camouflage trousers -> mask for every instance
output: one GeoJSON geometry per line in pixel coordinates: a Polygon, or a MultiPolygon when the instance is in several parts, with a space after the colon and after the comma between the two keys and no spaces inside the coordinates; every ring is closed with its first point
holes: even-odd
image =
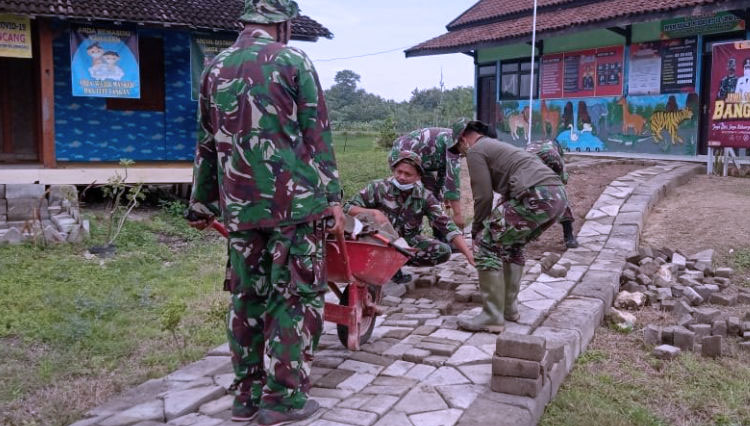
{"type": "Polygon", "coordinates": [[[229,256],[225,289],[232,293],[232,306],[227,318],[228,326],[227,332],[240,402],[280,411],[303,408],[311,385],[309,377],[313,355],[323,329],[324,294],[327,287],[324,258],[324,237],[323,220],[308,223],[276,228],[269,228],[230,233],[228,243],[229,256]],[[267,366],[264,362],[264,354],[271,360],[267,366]]]}
{"type": "Polygon", "coordinates": [[[477,237],[478,252],[475,256],[478,270],[500,270],[504,261],[524,265],[523,245],[538,237],[546,229],[558,221],[565,211],[567,204],[567,196],[564,186],[539,186],[531,188],[520,197],[507,200],[494,208],[489,219],[485,220],[483,229],[477,237]]]}
{"type": "Polygon", "coordinates": [[[417,252],[407,264],[414,266],[434,266],[446,262],[450,257],[452,250],[450,245],[435,239],[431,239],[421,235],[418,235],[411,238],[407,241],[412,248],[416,248],[417,252]]]}

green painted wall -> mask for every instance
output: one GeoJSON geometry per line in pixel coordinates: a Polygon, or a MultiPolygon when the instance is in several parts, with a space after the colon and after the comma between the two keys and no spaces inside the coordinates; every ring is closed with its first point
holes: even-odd
{"type": "Polygon", "coordinates": [[[625,45],[625,38],[607,29],[600,29],[598,30],[593,30],[547,39],[544,40],[544,54],[555,53],[616,45],[625,45]]]}
{"type": "Polygon", "coordinates": [[[636,43],[648,41],[659,40],[661,35],[661,21],[651,21],[653,22],[641,23],[632,25],[632,34],[631,38],[633,43],[636,43]]]}
{"type": "Polygon", "coordinates": [[[521,43],[520,44],[516,44],[492,48],[482,49],[478,50],[478,59],[479,63],[485,63],[500,60],[512,59],[524,57],[528,57],[530,55],[531,47],[529,44],[521,43]]]}

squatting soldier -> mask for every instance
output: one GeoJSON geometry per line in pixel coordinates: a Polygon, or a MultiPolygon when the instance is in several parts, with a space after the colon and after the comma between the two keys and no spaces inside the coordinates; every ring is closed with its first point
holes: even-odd
{"type": "MultiPolygon", "coordinates": [[[[423,218],[427,217],[432,227],[438,229],[466,257],[470,264],[474,264],[473,256],[459,229],[445,213],[440,203],[433,193],[425,188],[419,179],[423,173],[420,156],[410,151],[402,151],[391,164],[393,174],[392,178],[374,180],[344,205],[344,212],[351,215],[366,214],[372,215],[377,223],[385,223],[390,222],[398,234],[405,239],[410,246],[417,249],[415,256],[408,263],[415,266],[433,266],[447,261],[451,254],[451,247],[446,243],[421,235],[423,218]]],[[[399,272],[393,281],[402,282],[411,279],[399,272]]]]}
{"type": "Polygon", "coordinates": [[[727,94],[734,93],[737,85],[738,80],[736,76],[736,62],[735,58],[729,58],[727,65],[727,75],[723,77],[720,81],[719,89],[717,95],[717,99],[726,99],[727,94]]]}
{"type": "MultiPolygon", "coordinates": [[[[564,158],[564,151],[556,139],[544,142],[534,142],[527,146],[526,150],[536,155],[554,172],[559,176],[563,184],[567,184],[569,176],[565,169],[564,158]]],[[[573,233],[573,225],[574,217],[569,204],[560,220],[563,229],[565,246],[569,248],[574,248],[578,247],[578,243],[573,233]]]]}
{"type": "MultiPolygon", "coordinates": [[[[445,202],[446,208],[450,208],[454,222],[462,231],[465,225],[460,202],[460,165],[459,156],[449,152],[447,148],[452,142],[452,130],[447,128],[426,128],[419,130],[415,130],[396,139],[389,156],[389,163],[394,163],[401,151],[411,151],[417,153],[421,159],[424,172],[421,181],[425,188],[432,192],[439,201],[445,202]]],[[[441,235],[438,229],[433,228],[433,235],[441,241],[448,241],[445,235],[441,235]]]]}
{"type": "Polygon", "coordinates": [[[517,298],[524,266],[523,246],[538,236],[561,217],[567,205],[567,195],[560,178],[536,156],[521,149],[485,136],[488,132],[486,124],[476,121],[466,122],[461,119],[453,128],[454,144],[449,148],[466,156],[474,199],[474,219],[472,228],[473,241],[477,252],[476,263],[479,274],[479,284],[484,300],[483,311],[473,318],[459,321],[459,327],[473,331],[500,332],[504,330],[505,320],[516,321],[519,317],[517,298]],[[493,191],[503,195],[503,202],[493,209],[493,191]]]}
{"type": "Polygon", "coordinates": [[[259,424],[268,425],[305,419],[319,409],[318,402],[308,398],[312,357],[323,328],[323,297],[326,287],[324,253],[324,219],[330,212],[335,218],[334,233],[343,233],[344,218],[340,202],[340,185],[323,93],[311,61],[301,50],[284,45],[289,41],[291,20],[298,15],[298,6],[293,0],[246,0],[241,20],[245,26],[234,44],[217,55],[203,73],[199,101],[199,127],[190,210],[203,219],[190,224],[199,228],[207,226],[213,217],[220,218],[229,232],[227,273],[224,286],[232,295],[232,308],[228,315],[228,336],[235,376],[236,394],[232,411],[232,420],[247,421],[258,415],[259,424]],[[264,365],[264,353],[271,361],[264,365]]]}

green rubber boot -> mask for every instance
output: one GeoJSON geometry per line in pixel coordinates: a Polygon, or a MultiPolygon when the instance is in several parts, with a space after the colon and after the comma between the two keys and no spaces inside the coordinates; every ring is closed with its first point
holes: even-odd
{"type": "Polygon", "coordinates": [[[515,263],[503,262],[503,271],[505,284],[504,313],[504,318],[509,321],[517,321],[520,317],[517,300],[520,289],[520,283],[523,273],[523,265],[513,264],[515,263]]]}
{"type": "Polygon", "coordinates": [[[459,320],[458,324],[460,328],[470,331],[485,331],[495,333],[499,333],[504,331],[504,319],[503,312],[505,304],[505,285],[502,271],[494,270],[479,270],[479,285],[483,298],[483,309],[480,314],[472,318],[459,320]]]}

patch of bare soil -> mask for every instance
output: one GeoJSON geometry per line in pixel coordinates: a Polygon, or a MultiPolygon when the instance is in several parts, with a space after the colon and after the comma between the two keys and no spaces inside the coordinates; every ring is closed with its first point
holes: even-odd
{"type": "Polygon", "coordinates": [[[694,177],[686,184],[677,188],[651,211],[641,237],[641,245],[679,249],[688,254],[711,248],[715,250],[721,261],[725,260],[730,250],[750,246],[750,180],[741,178],[721,177],[699,175],[694,177]]]}

